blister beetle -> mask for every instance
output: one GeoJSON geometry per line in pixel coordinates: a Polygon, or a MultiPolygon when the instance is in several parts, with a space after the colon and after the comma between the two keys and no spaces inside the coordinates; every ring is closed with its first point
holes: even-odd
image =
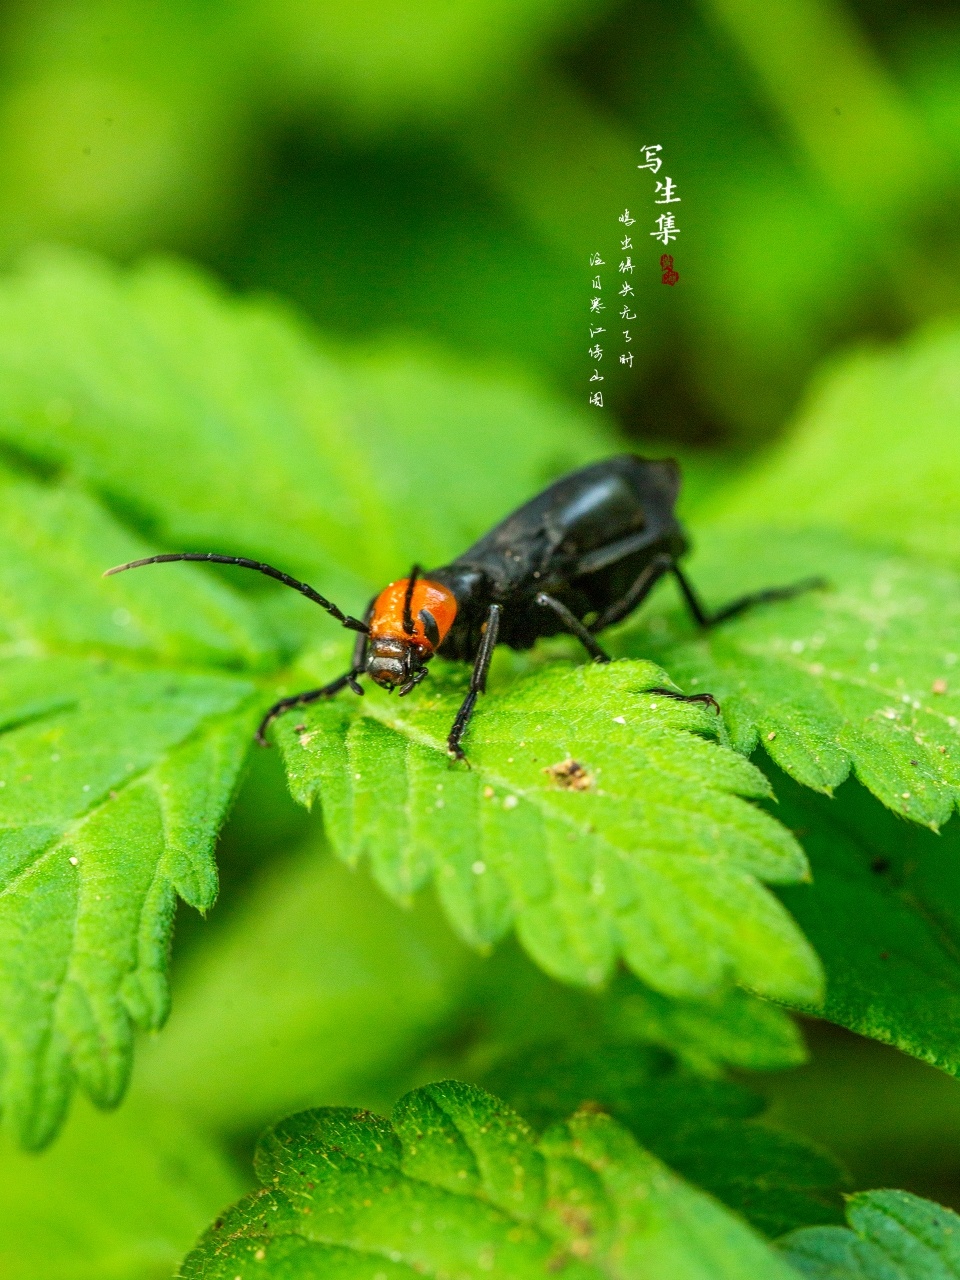
{"type": "MultiPolygon", "coordinates": [[[[370,602],[362,620],[348,615],[308,585],[269,565],[248,559],[211,553],[166,553],[131,562],[109,569],[105,576],[145,565],[175,561],[208,561],[257,570],[300,592],[358,634],[350,670],[325,686],[281,699],[264,716],[256,736],[264,746],[267,727],[284,711],[349,689],[362,695],[359,677],[366,674],[379,685],[404,697],[426,677],[428,661],[435,655],[473,663],[471,683],[448,736],[448,751],[464,760],[461,742],[479,694],[485,691],[490,660],[498,642],[523,651],[541,638],[565,632],[577,637],[595,662],[611,661],[595,636],[636,610],[662,576],[671,572],[698,627],[709,628],[759,603],[783,600],[825,583],[820,577],[745,595],[711,614],[677,563],[690,545],[674,512],[681,474],[677,462],[621,455],[585,467],[561,478],[513,513],[451,563],[425,573],[416,565],[407,576],[391,583],[370,602]]],[[[686,695],[660,688],[651,691],[680,700],[718,705],[709,693],[686,695]]]]}

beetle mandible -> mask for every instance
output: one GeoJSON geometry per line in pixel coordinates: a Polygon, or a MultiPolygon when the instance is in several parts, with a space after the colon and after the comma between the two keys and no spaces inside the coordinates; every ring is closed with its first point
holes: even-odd
{"type": "MultiPolygon", "coordinates": [[[[306,584],[263,562],[212,553],[167,553],[129,562],[106,571],[106,576],[145,565],[175,561],[208,561],[257,570],[300,592],[358,634],[350,670],[325,686],[281,699],[265,714],[256,735],[262,745],[270,723],[286,710],[334,695],[346,687],[362,695],[359,677],[366,674],[379,685],[404,697],[427,676],[427,662],[435,655],[473,663],[470,686],[448,735],[448,752],[458,759],[466,759],[461,743],[479,694],[485,692],[489,664],[498,642],[520,651],[532,647],[538,638],[566,632],[577,637],[595,662],[611,661],[595,636],[634,611],[666,573],[675,576],[690,614],[700,628],[710,628],[760,603],[783,600],[826,583],[819,577],[743,595],[714,613],[707,610],[677,562],[690,546],[674,510],[680,484],[680,468],[673,459],[650,460],[627,454],[589,465],[558,480],[506,518],[454,561],[425,573],[415,565],[408,576],[391,583],[370,602],[362,620],[348,615],[306,584]]],[[[711,694],[686,695],[660,688],[650,691],[683,701],[717,704],[711,694]]]]}

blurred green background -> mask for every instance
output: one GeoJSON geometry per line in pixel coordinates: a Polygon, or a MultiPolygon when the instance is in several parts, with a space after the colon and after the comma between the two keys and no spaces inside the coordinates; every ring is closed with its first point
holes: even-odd
{"type": "Polygon", "coordinates": [[[163,249],[201,260],[238,287],[279,291],[336,334],[372,341],[399,330],[535,373],[578,397],[589,374],[585,337],[589,251],[615,245],[616,215],[626,204],[640,210],[634,369],[606,397],[631,433],[656,438],[751,444],[778,430],[813,364],[842,342],[889,336],[956,305],[960,155],[960,15],[951,4],[832,3],[827,0],[631,0],[448,0],[441,4],[384,0],[372,9],[320,0],[52,0],[4,4],[0,47],[0,254],[7,260],[26,244],[51,238],[90,246],[122,259],[163,249]],[[678,288],[660,285],[653,226],[653,175],[637,172],[640,145],[655,141],[681,197],[678,288]]]}
{"type": "MultiPolygon", "coordinates": [[[[634,369],[607,378],[603,414],[635,440],[702,451],[723,468],[781,432],[816,365],[853,344],[888,339],[960,307],[960,10],[951,3],[811,0],[382,0],[372,7],[313,0],[7,0],[0,12],[0,258],[5,266],[36,241],[64,241],[126,262],[157,251],[192,258],[241,291],[267,291],[291,300],[335,339],[374,347],[400,336],[513,371],[586,404],[590,251],[615,252],[624,205],[636,215],[634,369]],[[651,175],[637,172],[641,144],[658,143],[679,193],[676,289],[660,285],[651,175]]],[[[209,922],[180,913],[172,1024],[139,1057],[133,1097],[113,1119],[79,1108],[60,1147],[40,1158],[7,1154],[8,1188],[0,1197],[0,1223],[18,1275],[40,1274],[23,1240],[31,1236],[49,1274],[67,1277],[165,1275],[181,1243],[250,1177],[244,1162],[257,1127],[282,1110],[317,1101],[388,1106],[399,1091],[462,1056],[481,1035],[462,1010],[484,1007],[483,962],[466,953],[428,902],[406,917],[360,878],[317,856],[317,826],[292,807],[274,763],[257,764],[223,843],[224,893],[209,922]],[[20,1211],[10,1188],[44,1201],[93,1176],[106,1169],[89,1194],[123,1206],[127,1181],[159,1179],[151,1224],[127,1223],[129,1240],[62,1239],[63,1260],[50,1259],[55,1227],[20,1211]],[[163,1120],[167,1106],[227,1146],[192,1163],[175,1197],[177,1124],[163,1120]],[[160,1132],[148,1173],[121,1116],[160,1132]]],[[[772,1097],[773,1117],[821,1141],[848,1163],[857,1185],[896,1184],[960,1205],[960,1084],[915,1061],[832,1028],[810,1027],[811,1064],[749,1082],[772,1097]]]]}

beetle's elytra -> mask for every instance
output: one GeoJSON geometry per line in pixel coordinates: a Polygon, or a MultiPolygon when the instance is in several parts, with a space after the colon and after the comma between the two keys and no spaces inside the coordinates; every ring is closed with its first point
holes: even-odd
{"type": "MultiPolygon", "coordinates": [[[[677,462],[622,455],[585,467],[562,478],[507,517],[453,562],[424,573],[415,565],[408,577],[392,582],[371,601],[362,620],[348,616],[308,585],[264,563],[213,553],[166,553],[108,569],[107,575],[150,564],[186,560],[231,564],[261,572],[301,592],[358,635],[350,670],[328,685],[280,700],[265,716],[256,735],[262,744],[269,724],[287,709],[333,695],[347,687],[362,695],[359,677],[366,674],[381,686],[405,696],[423,680],[434,654],[474,664],[470,687],[448,735],[449,753],[463,760],[461,741],[479,694],[484,691],[491,657],[498,642],[526,650],[542,637],[568,631],[579,639],[596,662],[610,661],[595,635],[636,610],[663,574],[673,573],[696,624],[710,628],[758,603],[783,600],[824,583],[819,577],[742,596],[713,614],[707,611],[677,562],[689,546],[674,510],[681,480],[677,462]]],[[[661,695],[717,705],[710,694],[682,695],[660,688],[661,695]]]]}

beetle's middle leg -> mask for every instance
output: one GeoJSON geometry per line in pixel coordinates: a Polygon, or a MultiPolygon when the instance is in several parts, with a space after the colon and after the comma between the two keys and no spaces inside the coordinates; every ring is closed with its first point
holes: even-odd
{"type": "Polygon", "coordinates": [[[465,754],[460,745],[479,694],[485,692],[487,675],[497,640],[502,609],[497,603],[491,605],[474,665],[468,694],[461,705],[448,736],[448,752],[459,760],[465,760],[465,754]]]}
{"type": "Polygon", "coordinates": [[[558,616],[567,631],[578,638],[596,663],[608,663],[611,659],[584,624],[558,599],[543,592],[539,592],[535,599],[538,605],[549,608],[558,616]]]}

